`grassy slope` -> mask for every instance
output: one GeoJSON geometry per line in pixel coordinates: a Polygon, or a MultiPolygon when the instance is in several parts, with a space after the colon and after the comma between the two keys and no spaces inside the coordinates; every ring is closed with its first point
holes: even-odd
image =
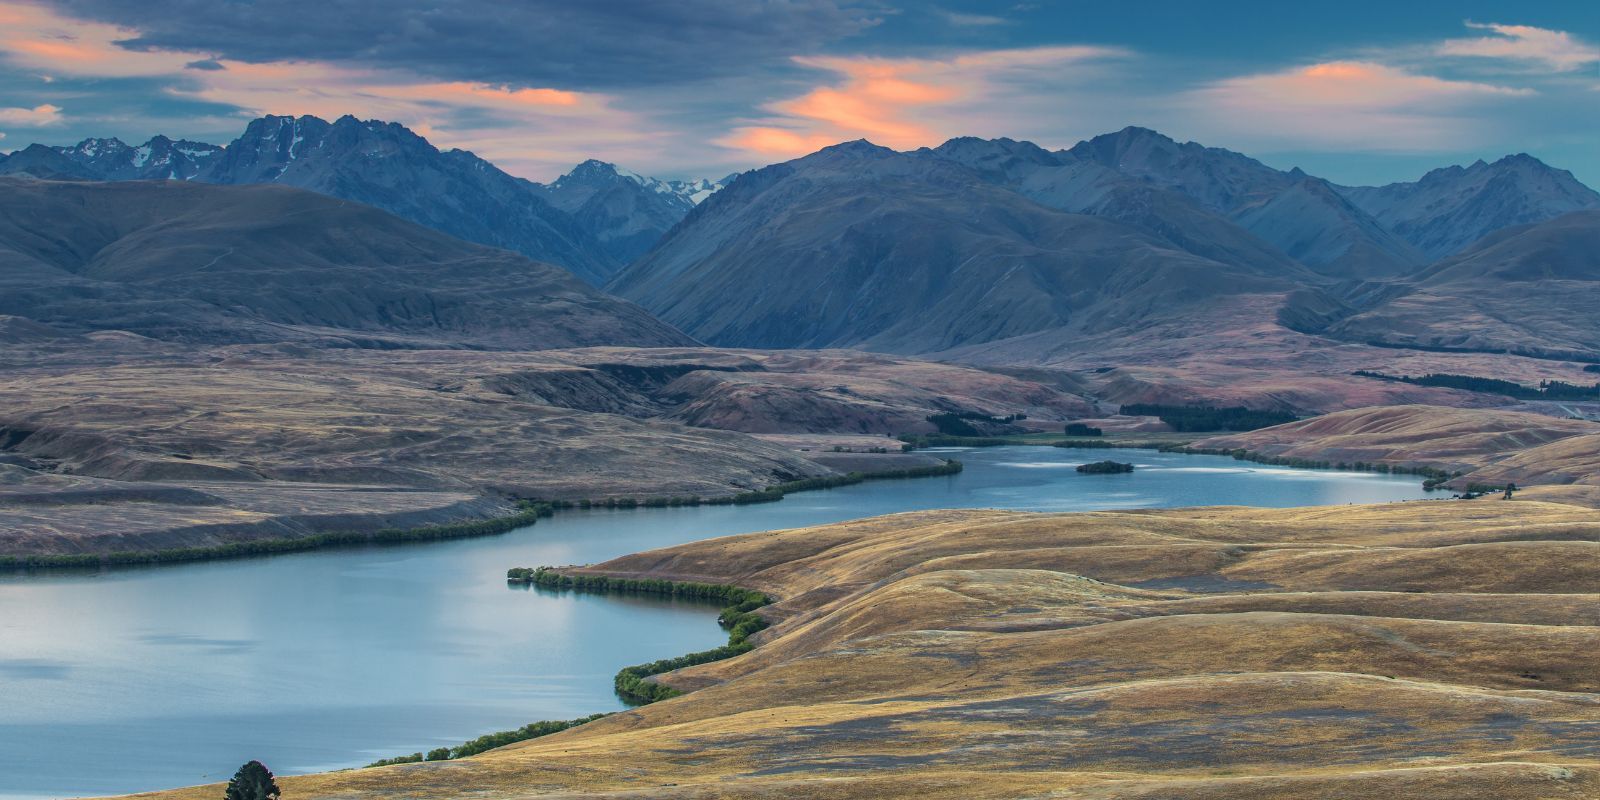
{"type": "Polygon", "coordinates": [[[1600,485],[1600,423],[1510,411],[1410,405],[1377,407],[1338,412],[1252,432],[1222,435],[1193,442],[1198,449],[1244,450],[1259,456],[1341,462],[1368,462],[1410,467],[1426,466],[1463,474],[1456,484],[1482,483],[1491,484],[1600,485]]]}
{"type": "MultiPolygon", "coordinates": [[[[1600,534],[1590,510],[1554,503],[1481,500],[1275,510],[1230,508],[1050,515],[988,511],[923,511],[816,528],[728,537],[625,557],[584,572],[738,584],[779,596],[757,649],[741,657],[673,673],[667,681],[691,693],[566,732],[463,760],[285,779],[288,797],[1023,797],[1057,791],[1084,798],[1581,798],[1600,793],[1600,615],[1600,534]]],[[[210,787],[166,795],[201,798],[218,794],[210,787]]]]}

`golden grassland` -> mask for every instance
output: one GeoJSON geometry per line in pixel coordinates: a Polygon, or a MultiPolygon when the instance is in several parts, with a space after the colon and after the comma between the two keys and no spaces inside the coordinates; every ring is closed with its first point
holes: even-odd
{"type": "MultiPolygon", "coordinates": [[[[1509,410],[1459,408],[1425,405],[1399,405],[1341,411],[1260,430],[1201,439],[1193,444],[1200,449],[1243,450],[1259,457],[1433,468],[1460,475],[1453,485],[1483,484],[1501,486],[1505,483],[1600,487],[1600,423],[1509,410]]],[[[1584,492],[1568,492],[1568,498],[1584,497],[1584,492]]]]}
{"type": "MultiPolygon", "coordinates": [[[[467,759],[283,778],[285,798],[861,798],[1378,799],[1520,800],[1600,797],[1600,514],[1562,502],[1479,500],[1270,510],[1233,508],[1055,514],[988,511],[923,511],[814,528],[734,536],[633,555],[575,572],[737,584],[779,597],[752,653],[663,676],[686,695],[467,759]]],[[[215,798],[219,786],[156,794],[172,798],[215,798]]]]}

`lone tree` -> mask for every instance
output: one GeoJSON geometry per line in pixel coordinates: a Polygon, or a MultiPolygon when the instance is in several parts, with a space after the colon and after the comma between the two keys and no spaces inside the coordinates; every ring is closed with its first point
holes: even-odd
{"type": "Polygon", "coordinates": [[[241,767],[229,782],[225,794],[225,800],[279,800],[280,791],[270,770],[259,761],[252,760],[241,767]]]}

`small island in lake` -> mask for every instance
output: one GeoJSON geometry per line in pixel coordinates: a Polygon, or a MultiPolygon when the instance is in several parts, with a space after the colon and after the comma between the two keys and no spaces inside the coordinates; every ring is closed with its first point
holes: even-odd
{"type": "Polygon", "coordinates": [[[1134,465],[1130,463],[1124,463],[1107,460],[1083,464],[1076,467],[1077,472],[1088,474],[1111,474],[1130,473],[1134,471],[1134,465]]]}

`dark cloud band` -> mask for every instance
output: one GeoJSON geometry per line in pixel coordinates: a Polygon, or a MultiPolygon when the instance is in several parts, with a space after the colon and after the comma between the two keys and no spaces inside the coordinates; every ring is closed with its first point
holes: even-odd
{"type": "Polygon", "coordinates": [[[54,0],[52,4],[68,15],[114,23],[138,30],[140,35],[121,44],[128,48],[205,52],[217,58],[256,62],[309,59],[408,69],[438,78],[520,86],[551,86],[581,90],[604,90],[741,74],[755,66],[799,55],[873,26],[874,13],[847,0],[537,0],[514,2],[491,0],[291,0],[54,0]]]}

